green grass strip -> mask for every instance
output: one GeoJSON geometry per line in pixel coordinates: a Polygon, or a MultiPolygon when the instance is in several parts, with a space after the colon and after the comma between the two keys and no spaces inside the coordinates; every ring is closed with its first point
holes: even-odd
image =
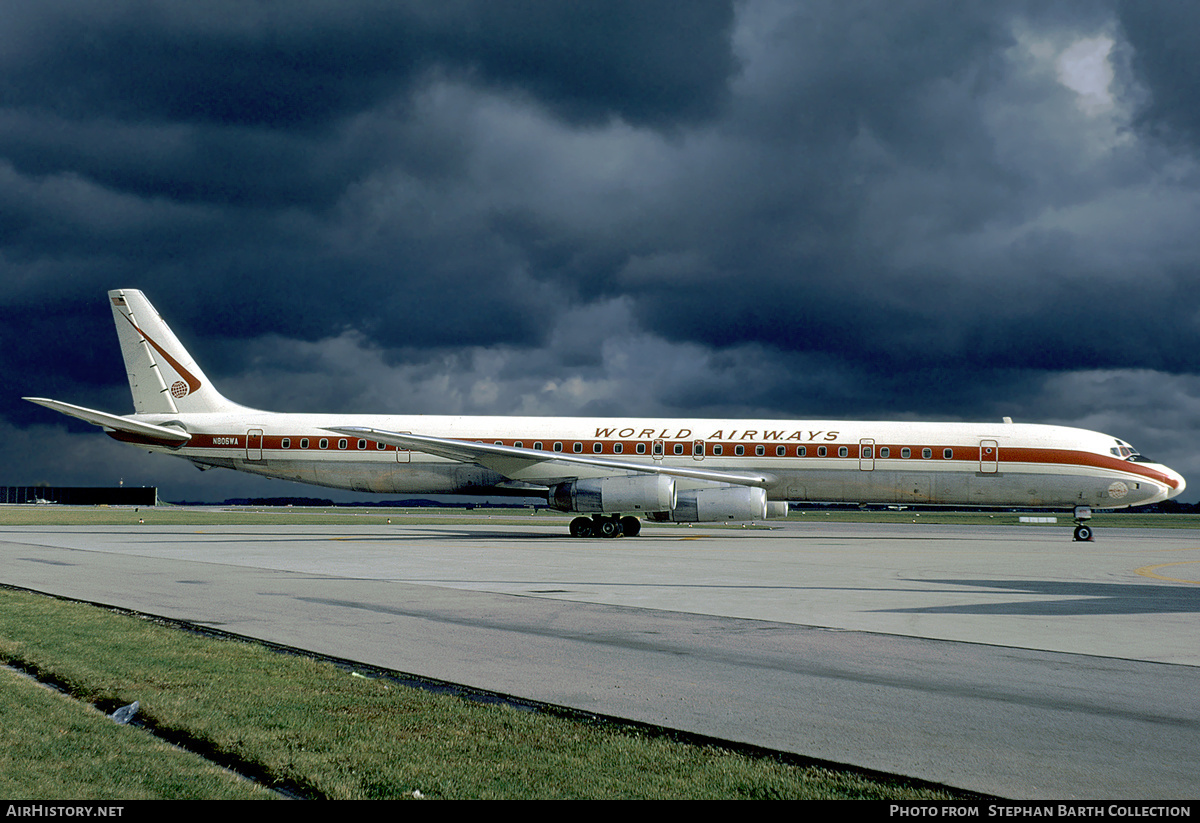
{"type": "Polygon", "coordinates": [[[12,670],[0,668],[0,797],[45,800],[130,800],[164,798],[193,799],[252,799],[269,797],[273,794],[192,753],[182,751],[134,727],[118,725],[95,709],[47,688],[12,670]]]}
{"type": "MultiPolygon", "coordinates": [[[[952,793],[680,742],[637,729],[479,703],[356,675],[328,662],[279,653],[255,643],[211,639],[134,616],[21,591],[0,589],[0,659],[60,685],[77,699],[108,710],[139,700],[142,720],[157,733],[253,775],[266,785],[286,787],[304,797],[340,799],[413,797],[448,798],[786,798],[955,799],[952,793]]],[[[260,790],[217,769],[198,756],[174,750],[141,729],[121,727],[92,710],[5,671],[0,680],[0,797],[125,799],[263,796],[260,790]]]]}

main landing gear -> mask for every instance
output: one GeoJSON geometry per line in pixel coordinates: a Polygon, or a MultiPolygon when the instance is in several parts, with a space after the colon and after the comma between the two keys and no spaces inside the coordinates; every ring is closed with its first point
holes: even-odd
{"type": "Polygon", "coordinates": [[[1074,510],[1074,516],[1075,526],[1073,539],[1077,542],[1094,542],[1094,533],[1093,528],[1084,522],[1092,517],[1092,510],[1088,507],[1077,506],[1074,510]]]}
{"type": "Polygon", "coordinates": [[[595,537],[612,538],[624,536],[637,536],[641,528],[641,521],[634,516],[608,515],[597,514],[590,517],[578,517],[572,520],[570,526],[570,534],[574,537],[595,537]]]}

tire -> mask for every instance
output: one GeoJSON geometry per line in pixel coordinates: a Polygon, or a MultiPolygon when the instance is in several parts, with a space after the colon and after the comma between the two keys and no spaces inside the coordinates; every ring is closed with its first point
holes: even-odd
{"type": "Polygon", "coordinates": [[[571,536],[581,538],[591,537],[593,534],[593,527],[591,519],[586,517],[577,517],[572,520],[569,529],[571,536]]]}
{"type": "Polygon", "coordinates": [[[640,533],[641,527],[641,522],[637,517],[629,516],[621,517],[620,523],[624,535],[628,537],[635,537],[640,533]]]}
{"type": "Polygon", "coordinates": [[[1074,535],[1074,541],[1089,542],[1093,540],[1093,531],[1090,526],[1080,525],[1075,528],[1074,535]]]}
{"type": "Polygon", "coordinates": [[[599,521],[597,530],[600,537],[607,538],[614,538],[621,535],[621,528],[620,524],[617,520],[610,518],[605,518],[599,521]]]}

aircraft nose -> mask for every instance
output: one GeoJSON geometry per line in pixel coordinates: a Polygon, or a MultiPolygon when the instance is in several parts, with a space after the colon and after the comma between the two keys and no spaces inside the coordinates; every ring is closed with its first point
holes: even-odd
{"type": "Polygon", "coordinates": [[[1167,494],[1168,499],[1177,497],[1186,489],[1186,481],[1181,474],[1170,469],[1166,469],[1169,481],[1176,481],[1170,484],[1174,486],[1167,494]]]}

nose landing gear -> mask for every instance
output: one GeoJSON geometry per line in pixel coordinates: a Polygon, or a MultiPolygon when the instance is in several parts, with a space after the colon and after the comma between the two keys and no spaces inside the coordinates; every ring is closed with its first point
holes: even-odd
{"type": "Polygon", "coordinates": [[[1077,506],[1074,510],[1074,520],[1076,525],[1074,531],[1073,540],[1077,542],[1094,542],[1094,533],[1093,529],[1090,525],[1086,525],[1085,521],[1089,520],[1092,516],[1092,511],[1090,507],[1077,506]]]}

